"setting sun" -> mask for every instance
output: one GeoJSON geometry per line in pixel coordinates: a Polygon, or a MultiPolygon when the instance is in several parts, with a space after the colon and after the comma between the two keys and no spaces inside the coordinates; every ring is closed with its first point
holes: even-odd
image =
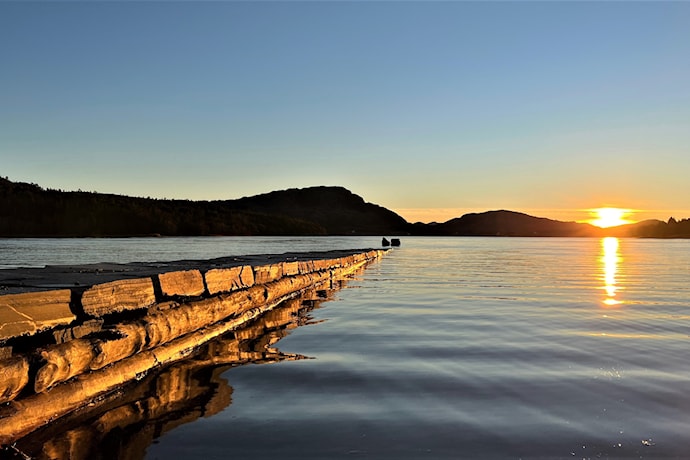
{"type": "Polygon", "coordinates": [[[589,212],[593,215],[597,217],[589,221],[590,224],[603,228],[612,227],[632,223],[633,221],[624,218],[633,212],[629,209],[613,208],[608,207],[606,208],[601,208],[593,209],[589,212]]]}

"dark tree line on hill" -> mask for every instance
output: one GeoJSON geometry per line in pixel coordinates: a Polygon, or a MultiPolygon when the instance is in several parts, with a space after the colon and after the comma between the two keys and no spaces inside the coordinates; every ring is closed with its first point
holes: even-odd
{"type": "Polygon", "coordinates": [[[390,235],[568,237],[626,236],[660,238],[690,238],[690,219],[661,221],[653,220],[603,230],[588,224],[557,221],[504,210],[469,214],[438,224],[409,223],[392,211],[368,202],[342,187],[314,187],[278,191],[234,200],[216,201],[199,201],[140,198],[80,191],[72,192],[44,189],[35,184],[19,183],[0,178],[0,237],[144,236],[148,235],[179,236],[234,235],[390,235]]]}
{"type": "Polygon", "coordinates": [[[342,188],[324,187],[288,191],[237,200],[215,201],[165,200],[86,192],[66,192],[55,190],[45,190],[34,184],[16,183],[0,177],[0,236],[17,237],[42,236],[129,236],[152,235],[178,236],[213,235],[300,235],[371,234],[404,232],[407,224],[399,215],[378,206],[366,203],[359,197],[342,188]]]}
{"type": "Polygon", "coordinates": [[[685,219],[677,220],[672,217],[666,222],[655,220],[649,220],[630,225],[622,226],[620,234],[615,236],[648,237],[649,238],[690,238],[690,219],[685,219]]]}

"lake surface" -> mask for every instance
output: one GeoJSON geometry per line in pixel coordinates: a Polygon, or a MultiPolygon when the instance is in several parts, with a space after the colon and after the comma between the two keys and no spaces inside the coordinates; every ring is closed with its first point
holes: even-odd
{"type": "Polygon", "coordinates": [[[352,249],[378,247],[382,239],[374,237],[179,237],[144,238],[30,238],[22,239],[0,238],[0,269],[24,267],[43,267],[47,265],[74,265],[105,262],[118,263],[141,262],[158,262],[195,259],[210,259],[219,257],[258,254],[277,254],[289,252],[320,251],[335,249],[352,249]]]}
{"type": "MultiPolygon", "coordinates": [[[[206,367],[208,400],[225,402],[197,404],[192,418],[189,410],[168,414],[168,424],[151,435],[152,445],[116,447],[109,452],[135,451],[149,459],[284,459],[372,458],[376,459],[539,458],[689,458],[690,450],[690,240],[493,238],[415,238],[402,238],[402,245],[368,268],[326,301],[291,316],[297,319],[270,340],[251,339],[266,349],[260,364],[206,367]]],[[[232,255],[228,238],[80,240],[39,240],[49,254],[51,245],[135,243],[146,255],[168,253],[168,260],[232,255]],[[178,255],[153,248],[171,241],[183,249],[178,255]]],[[[244,238],[240,250],[253,253],[369,247],[379,244],[378,238],[270,239],[277,249],[269,251],[266,239],[244,238]]],[[[107,261],[93,252],[81,254],[90,262],[107,261]]],[[[43,256],[34,251],[30,264],[40,265],[43,256]]],[[[187,379],[200,383],[200,370],[187,379]]],[[[0,240],[3,250],[11,242],[31,240],[0,240]]],[[[8,267],[19,262],[5,258],[8,267]]]]}

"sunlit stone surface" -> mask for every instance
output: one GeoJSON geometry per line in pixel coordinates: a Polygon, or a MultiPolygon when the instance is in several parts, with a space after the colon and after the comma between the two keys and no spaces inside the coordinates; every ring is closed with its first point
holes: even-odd
{"type": "MultiPolygon", "coordinates": [[[[0,402],[10,402],[0,408],[0,446],[7,446],[42,426],[77,413],[88,412],[111,394],[179,361],[195,356],[202,345],[244,327],[264,314],[268,321],[247,340],[253,340],[267,329],[281,328],[293,322],[294,313],[303,306],[296,298],[303,295],[308,305],[314,288],[331,289],[342,278],[380,257],[380,252],[370,251],[356,256],[334,257],[314,261],[311,272],[301,273],[299,262],[276,263],[253,266],[245,265],[224,269],[174,271],[157,275],[158,287],[152,278],[129,278],[71,290],[40,292],[0,296],[0,305],[8,315],[13,314],[32,324],[27,333],[38,330],[34,323],[53,329],[42,335],[23,337],[12,335],[0,342],[2,353],[0,357],[0,402]],[[207,292],[203,276],[210,274],[213,295],[207,292]],[[281,313],[271,311],[287,304],[292,310],[281,313]],[[35,305],[48,306],[43,311],[35,305]]],[[[212,358],[214,363],[235,363],[266,359],[261,348],[249,350],[232,344],[227,350],[234,350],[229,358],[212,358]]],[[[274,342],[282,335],[273,333],[265,339],[254,343],[253,347],[274,342]]],[[[84,443],[83,432],[74,433],[74,439],[84,443]]],[[[108,422],[118,417],[118,412],[107,416],[108,422]]],[[[120,407],[119,411],[129,413],[130,409],[120,407]]]]}

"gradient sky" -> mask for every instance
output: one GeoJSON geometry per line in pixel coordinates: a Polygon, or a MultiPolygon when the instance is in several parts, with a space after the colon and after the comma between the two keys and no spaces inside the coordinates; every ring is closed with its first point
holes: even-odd
{"type": "Polygon", "coordinates": [[[0,2],[0,176],[66,190],[80,189],[139,196],[198,199],[229,199],[293,187],[340,184],[367,200],[397,211],[409,220],[443,221],[468,212],[504,208],[564,220],[585,220],[589,207],[612,206],[641,210],[635,218],[690,218],[690,2],[68,2],[0,2]]]}

